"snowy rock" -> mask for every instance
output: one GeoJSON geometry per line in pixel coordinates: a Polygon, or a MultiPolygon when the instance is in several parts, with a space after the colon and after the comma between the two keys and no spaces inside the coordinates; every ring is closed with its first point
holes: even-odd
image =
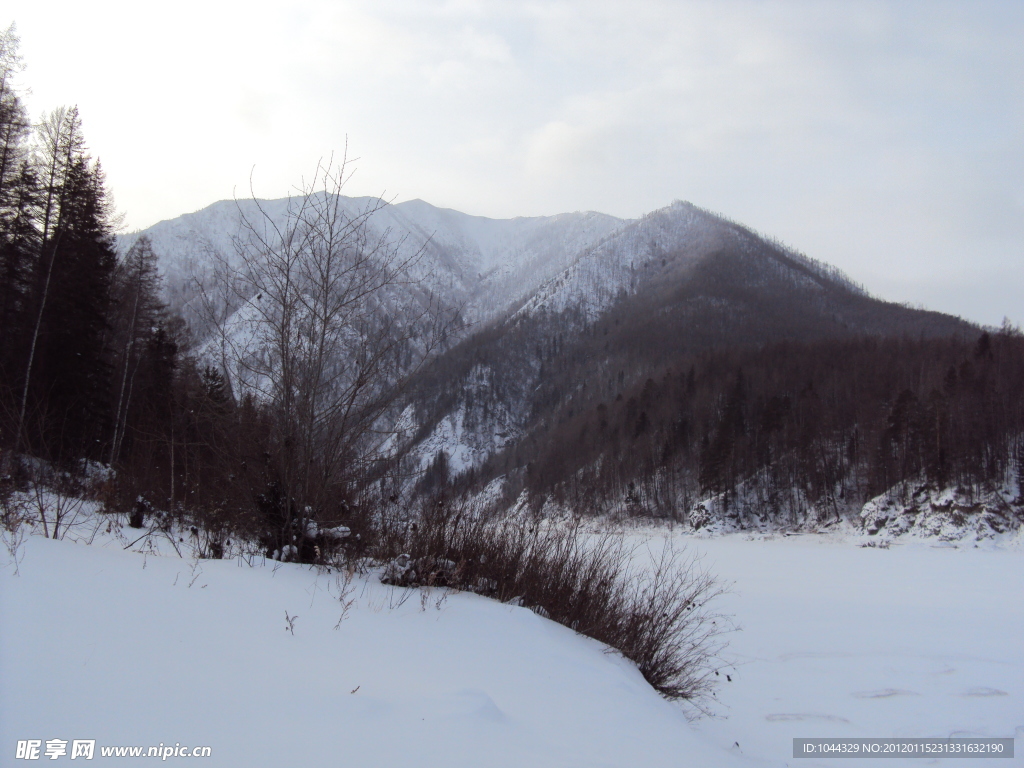
{"type": "Polygon", "coordinates": [[[868,501],[861,510],[860,517],[864,532],[869,535],[892,539],[905,536],[936,538],[942,541],[983,540],[1018,531],[1024,522],[1024,501],[1007,489],[977,494],[951,488],[939,489],[932,486],[924,485],[909,493],[896,489],[868,501]]]}
{"type": "Polygon", "coordinates": [[[472,584],[472,591],[482,595],[491,595],[497,592],[498,584],[496,580],[484,577],[477,577],[472,584]]]}
{"type": "Polygon", "coordinates": [[[414,559],[408,554],[402,554],[388,563],[381,576],[381,583],[409,587],[426,586],[451,587],[460,586],[460,571],[457,564],[449,559],[426,557],[414,559]]]}
{"type": "Polygon", "coordinates": [[[351,536],[351,528],[342,525],[331,528],[321,529],[318,534],[325,539],[339,542],[351,536]]]}
{"type": "Polygon", "coordinates": [[[411,569],[411,557],[407,554],[401,554],[388,563],[381,575],[380,579],[382,583],[407,587],[411,569]]]}

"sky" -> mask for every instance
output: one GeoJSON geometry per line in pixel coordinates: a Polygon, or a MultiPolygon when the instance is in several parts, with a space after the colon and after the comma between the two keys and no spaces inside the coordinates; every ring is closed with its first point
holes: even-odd
{"type": "Polygon", "coordinates": [[[589,210],[633,218],[681,199],[720,213],[842,269],[876,295],[994,325],[1024,319],[1024,1],[839,2],[550,0],[293,0],[289,2],[190,0],[167,3],[53,0],[0,7],[0,27],[16,22],[26,69],[19,78],[34,118],[59,105],[78,104],[91,153],[100,158],[128,228],[139,229],[233,196],[282,197],[312,173],[321,157],[347,154],[353,174],[346,191],[400,201],[417,198],[472,214],[501,218],[589,210]]]}

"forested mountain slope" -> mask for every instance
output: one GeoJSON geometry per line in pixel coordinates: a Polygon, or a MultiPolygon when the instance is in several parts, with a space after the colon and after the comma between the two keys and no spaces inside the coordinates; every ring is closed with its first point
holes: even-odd
{"type": "MultiPolygon", "coordinates": [[[[506,506],[526,498],[590,512],[666,516],[700,526],[715,523],[731,527],[815,526],[844,519],[856,522],[866,501],[891,491],[910,498],[916,489],[958,487],[973,499],[984,486],[1017,488],[1010,497],[1019,501],[1024,360],[1024,341],[1011,329],[993,336],[960,319],[878,300],[835,270],[760,237],[748,229],[679,202],[629,224],[587,252],[523,303],[437,359],[423,374],[410,401],[416,412],[411,468],[425,472],[421,487],[435,492],[455,478],[458,490],[506,506]]],[[[989,520],[995,528],[1020,524],[1017,512],[989,520]]]]}
{"type": "Polygon", "coordinates": [[[415,397],[419,425],[432,424],[459,412],[473,424],[491,421],[495,424],[468,430],[482,436],[518,433],[554,419],[557,410],[572,411],[605,400],[613,400],[636,383],[708,350],[745,349],[782,341],[803,342],[859,336],[923,338],[942,337],[975,338],[980,331],[956,318],[875,300],[838,272],[765,240],[740,226],[679,202],[623,227],[540,288],[528,301],[509,309],[505,317],[480,330],[438,360],[424,375],[415,397]]]}
{"type": "MultiPolygon", "coordinates": [[[[678,202],[630,222],[592,213],[508,220],[485,219],[412,201],[384,207],[369,220],[374,237],[388,238],[405,258],[415,258],[414,282],[463,314],[443,349],[416,375],[390,415],[388,450],[403,458],[396,483],[414,495],[446,493],[484,494],[500,507],[528,497],[535,505],[554,502],[594,513],[623,512],[673,517],[699,526],[725,520],[731,527],[808,525],[857,516],[866,501],[910,481],[974,487],[1015,477],[1020,463],[1020,340],[1012,333],[990,335],[958,318],[881,301],[838,271],[689,203],[678,202]]],[[[222,203],[147,231],[170,277],[172,300],[187,310],[196,285],[212,262],[234,263],[239,222],[261,208],[283,218],[289,201],[222,203]]],[[[343,198],[343,205],[355,215],[374,201],[343,198]]]]}

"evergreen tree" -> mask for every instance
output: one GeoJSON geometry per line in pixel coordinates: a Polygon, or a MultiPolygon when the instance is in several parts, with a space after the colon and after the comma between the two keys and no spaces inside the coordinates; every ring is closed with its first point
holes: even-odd
{"type": "Polygon", "coordinates": [[[30,308],[34,269],[40,250],[41,243],[34,219],[39,200],[34,171],[28,163],[24,163],[16,184],[12,185],[5,203],[0,209],[0,328],[4,329],[0,337],[0,400],[7,414],[15,413],[16,393],[20,393],[25,371],[24,361],[27,357],[27,343],[32,327],[30,308]]]}
{"type": "Polygon", "coordinates": [[[146,357],[163,347],[156,340],[157,333],[166,336],[165,321],[166,308],[160,298],[160,278],[157,266],[157,258],[149,238],[144,235],[134,243],[119,264],[115,273],[112,287],[111,344],[113,354],[114,392],[113,430],[109,459],[113,464],[118,460],[124,442],[128,416],[132,409],[138,373],[146,357]]]}
{"type": "Polygon", "coordinates": [[[5,214],[10,203],[10,197],[18,186],[21,169],[27,154],[26,140],[30,130],[30,122],[16,86],[16,76],[24,68],[18,50],[20,42],[13,23],[0,36],[0,215],[5,214]]]}
{"type": "MultiPolygon", "coordinates": [[[[70,440],[71,452],[99,457],[100,444],[104,439],[110,392],[110,374],[104,340],[108,316],[111,279],[116,262],[115,242],[109,226],[109,216],[102,172],[97,164],[91,165],[82,157],[72,168],[60,218],[64,236],[54,249],[52,299],[45,317],[46,344],[40,367],[42,383],[49,384],[48,399],[57,419],[63,440],[70,440]]],[[[54,425],[50,427],[49,444],[55,439],[54,425]]]]}
{"type": "Polygon", "coordinates": [[[34,219],[37,204],[35,175],[28,161],[29,122],[16,85],[16,76],[23,68],[18,51],[19,40],[13,24],[0,35],[0,330],[0,413],[4,417],[0,422],[0,429],[5,434],[11,431],[23,369],[17,362],[23,359],[23,345],[27,323],[27,304],[33,260],[38,253],[39,243],[34,219]]]}
{"type": "Polygon", "coordinates": [[[42,187],[38,221],[40,246],[33,273],[30,303],[34,323],[28,340],[16,441],[19,450],[26,439],[33,448],[57,460],[79,456],[99,457],[105,436],[110,394],[110,373],[105,346],[111,282],[116,260],[111,211],[101,168],[86,155],[77,108],[56,110],[39,126],[42,187]]]}

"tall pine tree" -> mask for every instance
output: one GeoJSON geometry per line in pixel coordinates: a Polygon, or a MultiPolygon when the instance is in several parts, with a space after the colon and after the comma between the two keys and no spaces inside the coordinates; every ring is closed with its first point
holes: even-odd
{"type": "Polygon", "coordinates": [[[111,386],[109,359],[105,346],[111,282],[116,260],[111,211],[100,166],[86,154],[77,108],[52,111],[39,127],[36,168],[40,181],[36,221],[39,246],[33,266],[28,304],[31,323],[25,341],[15,440],[16,451],[28,449],[57,461],[85,456],[99,458],[108,435],[111,386]]]}

